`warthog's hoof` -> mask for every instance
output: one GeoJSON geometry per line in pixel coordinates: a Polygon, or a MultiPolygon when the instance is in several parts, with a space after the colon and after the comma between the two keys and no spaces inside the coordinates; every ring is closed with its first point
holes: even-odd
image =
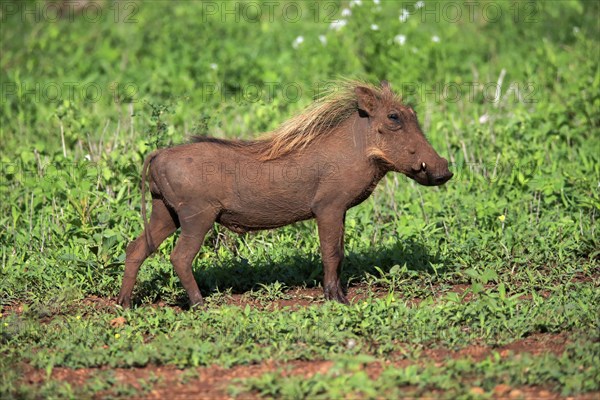
{"type": "Polygon", "coordinates": [[[131,300],[129,297],[123,296],[119,296],[117,300],[117,305],[118,305],[125,309],[129,309],[131,306],[131,300]]]}
{"type": "Polygon", "coordinates": [[[333,300],[347,305],[350,304],[347,298],[344,294],[342,289],[338,286],[337,285],[332,287],[327,287],[327,285],[324,289],[324,295],[327,300],[333,300]]]}
{"type": "Polygon", "coordinates": [[[199,311],[203,309],[204,307],[204,302],[202,298],[198,299],[194,300],[196,301],[190,301],[190,305],[189,310],[192,311],[199,311]]]}

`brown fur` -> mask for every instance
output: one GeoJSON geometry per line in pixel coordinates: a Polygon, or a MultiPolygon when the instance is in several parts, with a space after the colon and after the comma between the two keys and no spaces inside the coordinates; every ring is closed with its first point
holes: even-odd
{"type": "MultiPolygon", "coordinates": [[[[447,161],[439,156],[428,143],[419,127],[416,114],[395,96],[386,81],[379,87],[346,80],[339,90],[318,101],[274,131],[254,141],[232,141],[205,137],[195,138],[195,143],[154,151],[145,160],[142,173],[142,183],[148,179],[153,200],[150,221],[146,222],[146,208],[142,201],[143,233],[127,247],[125,273],[118,303],[129,307],[131,294],[140,265],[165,238],[181,227],[181,233],[170,258],[193,305],[202,303],[202,297],[193,276],[191,266],[207,232],[216,222],[236,232],[275,228],[310,218],[317,218],[324,272],[323,286],[326,298],[347,303],[340,281],[345,211],[365,200],[388,171],[398,171],[424,185],[440,185],[452,177],[447,161]]],[[[142,185],[142,198],[146,192],[142,185]]]]}

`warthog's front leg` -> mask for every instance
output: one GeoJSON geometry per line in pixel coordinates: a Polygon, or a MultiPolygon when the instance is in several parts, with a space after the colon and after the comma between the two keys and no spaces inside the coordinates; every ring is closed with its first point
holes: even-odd
{"type": "Polygon", "coordinates": [[[188,295],[189,299],[190,307],[199,306],[203,304],[203,300],[192,270],[192,263],[200,249],[204,240],[205,235],[212,226],[214,222],[214,216],[212,212],[197,213],[192,210],[181,210],[179,213],[181,228],[181,233],[173,250],[170,257],[175,270],[180,279],[182,284],[188,295]]]}
{"type": "Polygon", "coordinates": [[[325,298],[329,300],[335,300],[344,304],[350,304],[343,292],[340,279],[343,257],[344,259],[344,226],[345,212],[340,210],[328,210],[317,215],[317,220],[324,273],[323,285],[325,298]]]}

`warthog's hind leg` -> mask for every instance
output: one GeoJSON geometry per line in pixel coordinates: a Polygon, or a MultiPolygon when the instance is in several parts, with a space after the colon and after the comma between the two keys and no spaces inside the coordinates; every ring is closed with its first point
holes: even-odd
{"type": "Polygon", "coordinates": [[[171,261],[180,280],[189,297],[190,307],[198,306],[203,304],[203,300],[192,270],[192,263],[200,249],[204,240],[206,234],[215,221],[216,215],[210,212],[205,212],[201,213],[179,213],[181,225],[181,234],[171,255],[171,261]],[[185,214],[192,215],[186,218],[185,214]]]}
{"type": "Polygon", "coordinates": [[[132,292],[140,266],[147,257],[169,236],[174,233],[178,226],[177,217],[172,210],[168,209],[164,202],[160,199],[155,198],[152,202],[152,210],[148,227],[154,248],[150,249],[146,241],[145,232],[129,244],[126,251],[125,270],[121,289],[118,298],[117,303],[125,308],[130,307],[132,292]]]}

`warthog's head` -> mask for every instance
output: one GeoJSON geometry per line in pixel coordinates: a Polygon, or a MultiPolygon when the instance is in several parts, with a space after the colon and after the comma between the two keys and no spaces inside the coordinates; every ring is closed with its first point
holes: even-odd
{"type": "Polygon", "coordinates": [[[369,119],[369,142],[368,155],[391,169],[402,173],[423,185],[440,185],[448,181],[454,174],[448,170],[448,160],[441,158],[429,143],[420,129],[416,113],[412,108],[401,104],[398,98],[394,96],[388,83],[383,80],[382,89],[379,93],[367,87],[361,86],[356,87],[355,92],[357,96],[359,112],[361,116],[369,119]]]}

